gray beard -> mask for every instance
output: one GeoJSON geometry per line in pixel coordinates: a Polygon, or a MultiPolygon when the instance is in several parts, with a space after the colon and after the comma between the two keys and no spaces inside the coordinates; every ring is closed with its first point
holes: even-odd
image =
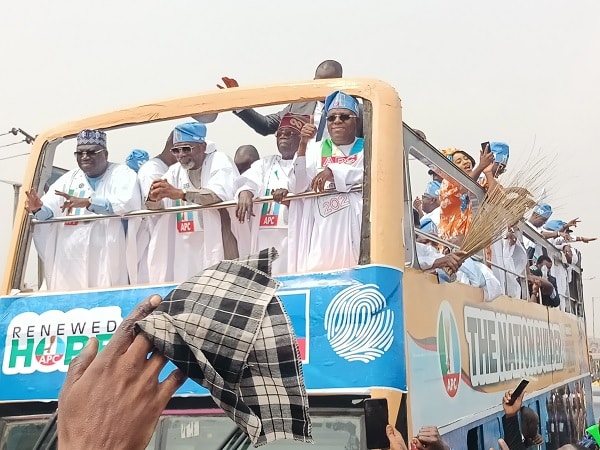
{"type": "Polygon", "coordinates": [[[188,161],[190,162],[183,164],[185,163],[180,163],[183,169],[184,168],[186,170],[192,170],[195,164],[193,160],[188,161]]]}

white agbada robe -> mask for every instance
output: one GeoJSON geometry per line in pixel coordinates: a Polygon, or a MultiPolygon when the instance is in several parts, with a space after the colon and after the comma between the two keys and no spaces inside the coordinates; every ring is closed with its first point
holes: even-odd
{"type": "MultiPolygon", "coordinates": [[[[150,267],[152,283],[169,282],[182,282],[199,273],[206,268],[223,260],[224,254],[221,227],[221,219],[218,210],[198,210],[158,216],[159,234],[155,229],[154,233],[162,235],[162,239],[157,239],[149,250],[149,254],[162,256],[151,263],[150,267]]],[[[209,189],[223,201],[233,200],[234,179],[239,175],[233,163],[225,154],[217,151],[213,145],[211,153],[207,145],[207,153],[201,169],[201,186],[195,188],[209,189]]],[[[171,185],[179,189],[195,190],[189,178],[187,170],[182,167],[179,162],[169,168],[163,177],[171,185]]],[[[163,207],[182,206],[193,203],[179,200],[163,199],[163,207]]]]}
{"type": "MultiPolygon", "coordinates": [[[[72,213],[74,220],[69,222],[38,224],[34,227],[34,243],[44,264],[47,289],[70,291],[96,287],[101,288],[127,285],[129,281],[126,260],[126,235],[124,222],[120,219],[110,219],[87,222],[76,221],[78,216],[98,215],[84,208],[77,208],[72,213]]],[[[66,199],[55,194],[55,189],[79,197],[103,198],[110,202],[114,214],[121,215],[141,208],[141,198],[136,173],[124,165],[110,163],[94,190],[81,169],[72,170],[61,176],[41,199],[44,205],[52,211],[54,218],[67,216],[60,209],[66,199]]]]}
{"type": "MultiPolygon", "coordinates": [[[[527,264],[527,253],[522,243],[522,237],[519,231],[515,231],[516,237],[516,243],[511,246],[509,240],[504,237],[493,243],[491,247],[491,262],[511,272],[520,274],[524,276],[527,264]]],[[[520,299],[522,296],[522,288],[516,276],[492,265],[491,269],[496,279],[500,282],[502,292],[513,298],[520,299]]]]}
{"type": "MultiPolygon", "coordinates": [[[[144,284],[156,279],[157,275],[153,269],[157,262],[161,262],[165,255],[156,252],[156,241],[162,239],[166,231],[160,228],[159,216],[148,216],[129,219],[129,231],[127,237],[127,250],[129,275],[131,284],[144,284]]],[[[154,157],[142,165],[137,173],[143,202],[147,197],[151,186],[154,181],[163,177],[169,166],[158,157],[154,157]]]]}
{"type": "Polygon", "coordinates": [[[422,221],[426,219],[431,219],[434,224],[435,224],[436,228],[436,230],[439,225],[441,208],[439,206],[429,213],[425,213],[423,216],[421,220],[422,221]]]}
{"type": "Polygon", "coordinates": [[[353,186],[363,184],[363,139],[357,139],[351,144],[333,147],[332,158],[322,158],[321,142],[309,143],[305,156],[295,157],[289,180],[289,192],[300,193],[310,190],[310,184],[315,176],[326,166],[331,169],[334,179],[333,186],[327,182],[325,188],[335,187],[338,193],[299,201],[294,199],[290,204],[289,247],[290,256],[288,268],[289,272],[320,271],[352,267],[357,264],[360,251],[362,212],[362,192],[348,192],[353,186]],[[355,154],[351,154],[355,144],[361,149],[355,154]]]}
{"type": "MultiPolygon", "coordinates": [[[[253,211],[254,215],[250,221],[250,253],[254,253],[260,250],[272,247],[276,248],[280,257],[273,262],[272,271],[274,275],[284,274],[288,272],[288,227],[289,211],[285,205],[274,202],[259,204],[254,204],[253,211]]],[[[238,177],[235,184],[236,191],[234,199],[238,200],[240,192],[247,190],[253,193],[254,198],[272,195],[275,189],[283,188],[287,189],[289,176],[292,169],[293,160],[285,160],[279,155],[271,155],[254,162],[248,170],[238,177]]],[[[243,254],[240,248],[240,255],[243,254]]]]}
{"type": "Polygon", "coordinates": [[[561,251],[560,256],[552,257],[552,266],[550,272],[550,274],[556,278],[557,292],[560,296],[561,310],[569,312],[570,304],[568,300],[570,296],[569,279],[569,273],[566,264],[567,264],[566,257],[562,251],[563,247],[569,243],[562,236],[561,237],[548,239],[557,249],[561,251]],[[569,308],[567,308],[567,304],[569,304],[569,308]]]}
{"type": "MultiPolygon", "coordinates": [[[[456,274],[456,281],[465,284],[482,288],[485,301],[492,301],[503,293],[499,282],[490,269],[485,265],[471,258],[463,262],[456,274]]],[[[422,270],[427,270],[431,268],[436,260],[444,256],[436,247],[429,245],[416,242],[417,259],[422,270]]]]}

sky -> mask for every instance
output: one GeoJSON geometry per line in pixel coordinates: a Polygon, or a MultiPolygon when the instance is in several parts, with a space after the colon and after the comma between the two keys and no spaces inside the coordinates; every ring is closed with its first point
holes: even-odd
{"type": "MultiPolygon", "coordinates": [[[[312,79],[316,65],[326,58],[341,61],[345,77],[376,78],[394,85],[402,101],[404,122],[426,132],[429,141],[438,148],[460,147],[476,155],[481,142],[499,140],[509,143],[511,150],[510,166],[518,168],[535,150],[554,162],[547,170],[547,199],[554,207],[554,219],[582,218],[577,233],[583,236],[600,236],[600,217],[594,197],[599,187],[596,168],[600,162],[600,154],[595,151],[600,141],[597,106],[600,102],[600,27],[600,1],[588,0],[529,2],[510,0],[499,2],[456,0],[370,1],[343,0],[292,2],[257,0],[242,2],[175,0],[167,2],[145,0],[91,2],[69,0],[5,2],[0,20],[0,135],[16,126],[34,135],[68,121],[121,108],[213,90],[222,76],[232,77],[245,86],[312,79]]],[[[110,159],[119,163],[132,148],[143,148],[156,155],[173,123],[162,123],[136,130],[117,131],[109,135],[110,159]]],[[[208,133],[214,133],[218,148],[231,154],[239,144],[253,143],[263,155],[275,152],[274,138],[259,137],[231,114],[221,114],[208,133]]],[[[593,298],[600,302],[600,242],[582,245],[588,318],[597,310],[596,333],[600,338],[600,306],[590,307],[593,298]]],[[[0,148],[0,179],[21,183],[27,156],[28,144],[0,148]]],[[[0,226],[0,261],[5,260],[11,227],[7,214],[0,226]]],[[[12,212],[13,187],[0,181],[0,208],[12,212]]],[[[69,169],[75,162],[66,150],[56,160],[69,169]]],[[[19,140],[13,136],[0,136],[0,146],[19,140]]],[[[71,150],[72,142],[61,145],[71,150]]]]}

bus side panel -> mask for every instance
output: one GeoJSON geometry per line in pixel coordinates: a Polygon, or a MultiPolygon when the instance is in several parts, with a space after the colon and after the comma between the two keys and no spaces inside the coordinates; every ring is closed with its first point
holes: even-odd
{"type": "MultiPolygon", "coordinates": [[[[372,387],[389,388],[406,392],[405,347],[402,311],[402,271],[390,267],[367,266],[354,269],[278,278],[282,282],[278,295],[290,317],[297,338],[307,390],[314,393],[369,393],[372,387]]],[[[36,295],[0,298],[0,349],[2,371],[0,378],[0,401],[56,400],[70,361],[80,352],[90,336],[97,336],[101,348],[105,346],[121,321],[137,303],[151,294],[167,295],[174,286],[86,291],[74,293],[36,295]]],[[[177,395],[209,395],[205,390],[188,379],[177,395]]],[[[173,368],[166,367],[165,374],[173,368]]]]}
{"type": "Polygon", "coordinates": [[[527,389],[529,393],[544,391],[573,380],[589,377],[583,321],[573,316],[520,300],[501,297],[491,302],[482,302],[482,290],[457,283],[438,284],[436,276],[407,268],[404,277],[409,375],[409,402],[412,432],[425,425],[437,425],[446,433],[478,420],[499,406],[505,391],[516,388],[523,377],[529,377],[531,381],[527,389]]]}

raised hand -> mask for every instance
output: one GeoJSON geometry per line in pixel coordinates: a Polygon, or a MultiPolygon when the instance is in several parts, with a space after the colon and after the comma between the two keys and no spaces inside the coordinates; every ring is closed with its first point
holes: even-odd
{"type": "Polygon", "coordinates": [[[314,123],[314,117],[312,114],[310,117],[309,123],[303,125],[303,126],[300,133],[301,137],[300,142],[303,143],[307,143],[307,142],[315,137],[317,133],[317,128],[314,123]]]}
{"type": "Polygon", "coordinates": [[[405,442],[402,436],[399,431],[394,428],[393,426],[388,424],[386,428],[386,433],[388,438],[390,442],[390,450],[408,450],[405,442]]]}
{"type": "Polygon", "coordinates": [[[224,89],[229,88],[239,87],[238,83],[235,79],[226,77],[221,78],[225,86],[223,86],[219,84],[215,85],[220,89],[224,89]]]}
{"type": "Polygon", "coordinates": [[[27,198],[25,204],[25,208],[28,212],[32,213],[36,211],[42,207],[43,203],[35,190],[31,188],[31,190],[25,192],[27,198]]]}
{"type": "Polygon", "coordinates": [[[168,360],[161,354],[155,351],[148,359],[148,353],[153,351],[153,344],[143,335],[134,335],[134,324],[148,315],[157,307],[162,299],[157,295],[152,295],[139,304],[121,324],[103,351],[98,354],[98,340],[92,336],[83,350],[71,363],[58,402],[58,443],[61,450],[97,449],[102,448],[124,448],[132,450],[145,449],[151,438],[159,418],[173,394],[185,381],[185,375],[177,369],[159,383],[158,376],[168,360]]]}

